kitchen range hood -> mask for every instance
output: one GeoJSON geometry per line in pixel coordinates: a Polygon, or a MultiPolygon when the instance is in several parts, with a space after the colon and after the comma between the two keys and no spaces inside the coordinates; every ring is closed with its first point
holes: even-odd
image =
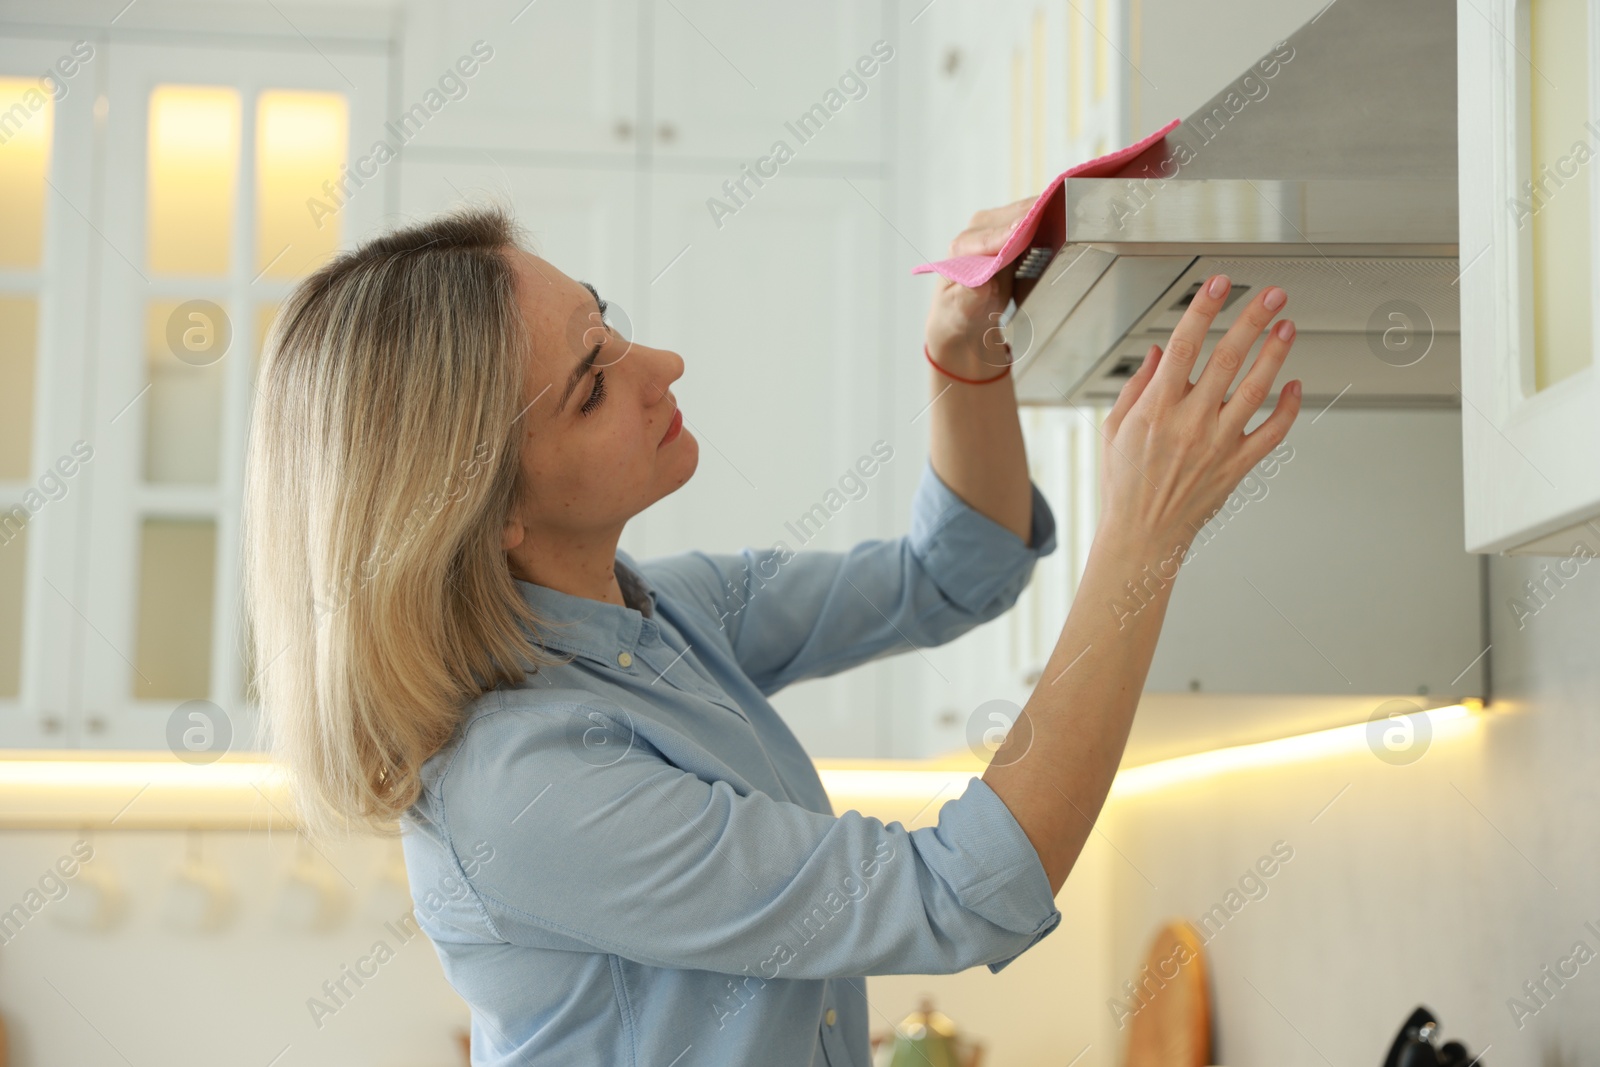
{"type": "MultiPolygon", "coordinates": [[[[1449,0],[1336,0],[1113,177],[1066,178],[1054,225],[1042,225],[1018,270],[1020,303],[1010,323],[1018,398],[1027,405],[1110,402],[1153,344],[1163,344],[1204,277],[1223,271],[1234,280],[1232,307],[1271,283],[1286,288],[1299,335],[1281,382],[1302,378],[1307,405],[1340,399],[1340,407],[1459,407],[1459,347],[1455,4],[1449,0]]],[[[1233,319],[1231,307],[1218,317],[1215,338],[1233,319]]]]}

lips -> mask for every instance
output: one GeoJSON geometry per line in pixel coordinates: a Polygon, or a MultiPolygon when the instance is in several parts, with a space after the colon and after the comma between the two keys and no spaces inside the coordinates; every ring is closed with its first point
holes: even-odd
{"type": "Polygon", "coordinates": [[[675,408],[673,415],[661,440],[658,447],[669,443],[677,437],[681,430],[683,421],[680,409],[675,408]]]}

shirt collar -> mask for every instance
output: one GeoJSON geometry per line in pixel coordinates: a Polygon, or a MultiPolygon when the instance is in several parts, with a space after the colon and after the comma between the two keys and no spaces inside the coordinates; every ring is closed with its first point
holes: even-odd
{"type": "Polygon", "coordinates": [[[525,601],[545,625],[535,634],[541,645],[553,651],[581,655],[614,667],[619,666],[618,657],[622,652],[634,653],[642,635],[653,635],[658,628],[655,620],[657,592],[638,570],[632,556],[619,549],[614,562],[614,571],[627,606],[616,605],[559,591],[552,588],[516,579],[516,584],[525,601]]]}

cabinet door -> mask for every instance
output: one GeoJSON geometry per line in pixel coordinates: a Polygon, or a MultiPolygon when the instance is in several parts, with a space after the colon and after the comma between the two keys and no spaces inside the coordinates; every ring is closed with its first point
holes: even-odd
{"type": "Polygon", "coordinates": [[[77,538],[83,524],[85,495],[84,332],[87,287],[83,284],[92,232],[87,219],[95,69],[105,58],[93,44],[65,39],[0,39],[0,185],[6,206],[0,213],[0,748],[64,744],[64,724],[77,680],[68,659],[82,595],[77,538]]]}
{"type": "Polygon", "coordinates": [[[286,54],[280,50],[117,44],[106,87],[105,189],[97,276],[100,298],[91,353],[94,373],[92,494],[86,587],[82,604],[83,699],[79,711],[85,744],[118,748],[165,747],[170,721],[211,728],[201,745],[243,747],[254,739],[254,715],[245,698],[251,671],[240,628],[238,522],[245,441],[260,343],[270,316],[296,281],[346,243],[372,230],[383,215],[391,165],[368,154],[383,132],[387,60],[377,52],[286,54]]]}
{"type": "MultiPolygon", "coordinates": [[[[635,544],[646,557],[697,549],[719,552],[784,543],[794,551],[847,548],[867,536],[894,536],[908,529],[908,515],[891,503],[890,472],[883,469],[835,509],[828,506],[828,493],[841,494],[840,478],[881,439],[894,449],[894,478],[921,453],[926,420],[911,426],[888,418],[884,387],[892,360],[920,360],[920,353],[888,349],[884,224],[874,208],[884,195],[881,182],[790,176],[772,184],[719,230],[704,206],[711,175],[656,175],[653,181],[642,335],[648,343],[677,351],[685,361],[685,373],[673,387],[688,429],[699,442],[699,468],[687,484],[634,521],[635,544]],[[821,524],[807,518],[820,503],[830,515],[821,524]]],[[[787,689],[775,702],[813,754],[827,756],[887,755],[880,747],[888,730],[879,665],[787,689]]]]}
{"type": "MultiPolygon", "coordinates": [[[[652,552],[796,542],[783,523],[806,511],[877,438],[904,443],[879,415],[880,373],[887,359],[882,336],[882,222],[869,202],[883,195],[879,182],[800,178],[776,182],[718,231],[704,203],[711,175],[657,175],[653,180],[651,234],[644,301],[647,342],[676,350],[686,361],[685,375],[673,387],[686,422],[701,444],[699,470],[688,485],[647,514],[648,543],[652,552]]],[[[872,529],[871,508],[852,503],[822,533],[826,544],[849,544],[855,530],[872,529]]]]}
{"type": "MultiPolygon", "coordinates": [[[[905,99],[919,153],[902,156],[904,169],[930,176],[917,184],[924,224],[912,234],[929,258],[941,257],[974,212],[1036,194],[1060,170],[1126,142],[1122,125],[1127,88],[1123,4],[1075,4],[1062,8],[998,9],[919,2],[916,29],[928,43],[905,99]]],[[[1005,617],[929,654],[939,673],[925,676],[922,719],[906,724],[919,756],[990,749],[996,744],[995,715],[1012,720],[1034,687],[1059,636],[1092,542],[1097,516],[1100,427],[1105,408],[1060,406],[1025,407],[1020,413],[1032,479],[1048,499],[1057,523],[1058,549],[1037,563],[1031,582],[1005,617]]],[[[918,304],[924,303],[932,283],[925,277],[915,281],[918,304]]],[[[1013,344],[1030,335],[1014,320],[1013,344]]]]}
{"type": "Polygon", "coordinates": [[[764,165],[776,173],[822,161],[852,160],[875,164],[881,159],[893,93],[889,86],[912,57],[898,53],[881,0],[864,3],[839,0],[800,5],[750,5],[728,0],[654,0],[650,4],[653,79],[648,127],[649,150],[664,161],[727,162],[722,178],[738,182],[742,163],[755,170],[762,157],[773,158],[777,142],[783,142],[794,158],[764,165]]]}
{"type": "Polygon", "coordinates": [[[403,84],[398,90],[400,116],[429,99],[440,105],[415,125],[413,147],[427,158],[445,159],[444,149],[486,150],[525,162],[545,162],[572,155],[632,156],[638,124],[639,17],[637,0],[493,0],[453,0],[449,3],[410,5],[403,84]]]}
{"type": "Polygon", "coordinates": [[[1592,0],[1494,0],[1486,4],[1463,4],[1458,16],[1462,391],[1467,549],[1471,551],[1574,555],[1580,542],[1592,554],[1600,550],[1600,419],[1600,374],[1595,367],[1597,286],[1596,219],[1600,201],[1600,121],[1595,72],[1600,63],[1600,4],[1592,0]]]}

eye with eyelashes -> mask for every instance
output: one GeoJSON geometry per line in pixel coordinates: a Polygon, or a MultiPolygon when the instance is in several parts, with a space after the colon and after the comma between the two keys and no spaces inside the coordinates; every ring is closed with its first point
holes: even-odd
{"type": "MultiPolygon", "coordinates": [[[[594,333],[599,335],[594,339],[596,349],[601,350],[609,343],[612,327],[605,317],[610,305],[589,282],[583,282],[584,287],[588,289],[595,302],[596,311],[589,314],[590,321],[598,324],[584,331],[584,344],[588,343],[594,333]]],[[[602,364],[595,372],[590,394],[579,410],[581,415],[587,416],[597,409],[606,397],[605,371],[602,364]]]]}
{"type": "Polygon", "coordinates": [[[589,397],[580,408],[580,414],[585,415],[591,414],[603,401],[606,395],[605,376],[604,368],[596,371],[593,386],[589,397]]]}

